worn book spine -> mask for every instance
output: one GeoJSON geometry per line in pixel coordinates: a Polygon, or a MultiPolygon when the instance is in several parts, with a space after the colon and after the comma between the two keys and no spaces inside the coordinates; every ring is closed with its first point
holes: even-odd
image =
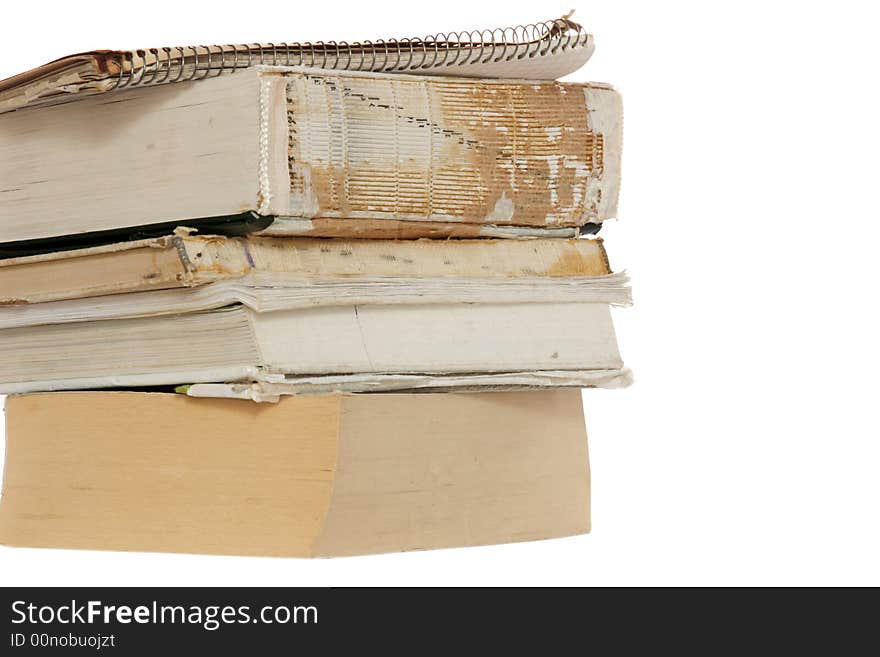
{"type": "Polygon", "coordinates": [[[189,235],[186,230],[161,238],[0,261],[0,304],[7,306],[116,294],[189,287],[256,274],[281,274],[306,280],[408,279],[491,279],[600,277],[611,273],[602,240],[459,240],[455,241],[411,240],[406,241],[297,239],[263,237],[237,238],[189,235]]]}
{"type": "Polygon", "coordinates": [[[273,139],[266,139],[261,168],[261,210],[276,215],[311,219],[315,230],[330,231],[335,219],[347,221],[337,232],[379,230],[385,221],[456,226],[517,226],[529,228],[572,228],[615,216],[619,184],[622,116],[620,96],[608,85],[531,81],[446,79],[301,70],[267,69],[261,80],[265,114],[264,131],[274,132],[276,146],[279,128],[278,103],[286,105],[287,167],[280,167],[273,139]]]}

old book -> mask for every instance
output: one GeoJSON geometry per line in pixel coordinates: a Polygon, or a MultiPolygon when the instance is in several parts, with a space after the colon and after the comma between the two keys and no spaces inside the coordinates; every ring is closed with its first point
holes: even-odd
{"type": "Polygon", "coordinates": [[[575,236],[585,224],[594,225],[615,214],[620,175],[621,107],[619,95],[607,85],[531,80],[449,78],[258,66],[230,75],[91,96],[75,103],[0,114],[0,181],[0,242],[28,253],[64,236],[112,235],[106,241],[119,241],[119,231],[160,230],[253,213],[268,220],[256,226],[269,234],[367,238],[575,236]]]}
{"type": "Polygon", "coordinates": [[[0,305],[0,329],[32,327],[41,325],[148,317],[206,311],[240,304],[258,313],[325,307],[460,304],[597,303],[625,306],[631,305],[631,290],[625,272],[601,276],[576,276],[561,278],[526,276],[514,278],[450,278],[438,277],[388,278],[362,277],[327,279],[304,278],[279,274],[252,274],[239,278],[211,283],[193,289],[187,288],[128,293],[34,304],[0,305]]]}
{"type": "Polygon", "coordinates": [[[555,385],[553,377],[541,373],[563,371],[577,385],[619,385],[628,379],[619,354],[608,303],[427,303],[355,305],[341,301],[339,305],[259,312],[240,304],[207,311],[133,318],[61,323],[0,330],[0,393],[55,390],[210,383],[265,383],[294,385],[305,379],[301,391],[413,389],[420,376],[432,387],[449,387],[442,383],[448,375],[471,377],[462,386],[502,386],[492,375],[535,375],[534,385],[555,385]]]}
{"type": "Polygon", "coordinates": [[[417,295],[427,291],[419,285],[473,292],[487,285],[498,291],[506,285],[546,287],[556,282],[588,281],[612,275],[601,239],[467,240],[363,240],[253,237],[245,238],[193,235],[181,231],[164,237],[16,258],[0,259],[0,316],[21,310],[28,304],[127,293],[194,287],[258,277],[262,284],[299,285],[317,305],[344,292],[346,286],[366,291],[372,286],[386,290],[395,283],[417,295]]]}
{"type": "Polygon", "coordinates": [[[79,392],[13,396],[6,399],[6,461],[0,509],[0,542],[10,546],[277,556],[336,556],[535,540],[584,533],[590,530],[589,462],[580,395],[576,390],[515,393],[311,396],[287,398],[273,406],[230,400],[197,400],[172,394],[79,392]]]}
{"type": "Polygon", "coordinates": [[[587,61],[593,51],[593,38],[569,15],[554,20],[512,27],[435,34],[426,37],[355,42],[280,43],[166,47],[119,51],[100,50],[71,55],[0,81],[0,112],[75,100],[85,96],[141,86],[149,86],[203,79],[261,64],[313,67],[342,70],[397,72],[417,72],[421,74],[487,77],[517,77],[539,79],[554,79],[575,71],[587,61]]]}

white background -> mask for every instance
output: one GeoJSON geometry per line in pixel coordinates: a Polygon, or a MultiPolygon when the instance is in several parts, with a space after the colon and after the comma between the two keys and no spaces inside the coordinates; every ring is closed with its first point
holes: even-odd
{"type": "MultiPolygon", "coordinates": [[[[621,218],[602,229],[613,263],[633,276],[636,306],[615,313],[623,355],[636,374],[636,386],[626,390],[585,392],[593,471],[593,534],[526,544],[329,560],[294,560],[110,553],[0,548],[0,583],[7,585],[527,585],[880,584],[880,431],[878,427],[878,251],[880,247],[877,16],[869,15],[871,3],[755,2],[608,2],[581,2],[575,15],[596,37],[597,51],[590,63],[570,79],[613,82],[624,94],[626,118],[621,218]]],[[[257,41],[352,40],[495,26],[554,18],[571,7],[558,3],[472,2],[303,2],[197,3],[151,0],[144,4],[14,3],[4,9],[0,33],[0,78],[71,52],[100,48],[257,41]]]]}

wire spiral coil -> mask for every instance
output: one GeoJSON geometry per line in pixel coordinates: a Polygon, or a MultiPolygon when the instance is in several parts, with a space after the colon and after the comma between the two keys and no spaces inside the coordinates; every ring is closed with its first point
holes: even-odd
{"type": "Polygon", "coordinates": [[[119,70],[113,89],[202,79],[257,65],[293,66],[373,72],[417,72],[436,68],[508,62],[552,55],[587,44],[590,36],[581,25],[564,17],[555,20],[506,28],[441,33],[418,39],[396,39],[354,42],[335,42],[246,44],[215,46],[181,46],[144,49],[120,53],[119,70]]]}

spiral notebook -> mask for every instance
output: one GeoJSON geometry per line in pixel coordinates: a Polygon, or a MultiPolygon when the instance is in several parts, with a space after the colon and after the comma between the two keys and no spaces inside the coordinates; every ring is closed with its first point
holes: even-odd
{"type": "Polygon", "coordinates": [[[197,80],[258,65],[290,66],[372,72],[539,79],[555,79],[579,69],[593,53],[593,38],[583,27],[566,16],[555,20],[513,27],[434,34],[423,38],[382,39],[353,42],[274,43],[161,47],[124,51],[98,50],[71,55],[0,81],[0,113],[36,106],[74,100],[80,97],[129,88],[197,80]]]}

